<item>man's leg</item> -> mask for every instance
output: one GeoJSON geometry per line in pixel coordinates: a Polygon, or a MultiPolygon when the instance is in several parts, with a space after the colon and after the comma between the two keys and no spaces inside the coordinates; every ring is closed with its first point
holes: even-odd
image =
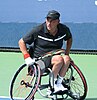
{"type": "MultiPolygon", "coordinates": [[[[59,75],[57,82],[58,84],[62,84],[63,79],[69,66],[70,62],[70,57],[66,55],[63,56],[64,61],[64,65],[62,66],[60,70],[59,75]]],[[[62,88],[62,86],[61,87],[63,90],[64,92],[64,88],[62,88]]]]}
{"type": "Polygon", "coordinates": [[[64,77],[69,66],[70,62],[70,57],[68,55],[64,55],[62,56],[64,60],[64,64],[61,68],[59,74],[61,77],[64,77]]]}
{"type": "Polygon", "coordinates": [[[64,60],[61,55],[56,55],[52,57],[51,64],[53,65],[52,69],[53,75],[54,73],[54,78],[57,78],[57,76],[62,68],[62,67],[64,64],[64,60]]]}
{"type": "Polygon", "coordinates": [[[63,87],[63,85],[62,85],[63,76],[65,73],[64,73],[65,71],[62,71],[64,68],[63,66],[64,66],[64,60],[63,57],[60,55],[53,56],[53,58],[52,58],[52,64],[53,64],[52,72],[54,73],[54,89],[56,90],[54,91],[56,93],[60,91],[64,91],[68,89],[63,87]],[[58,74],[59,75],[59,78],[57,79],[58,74]],[[62,76],[60,76],[60,73],[62,74],[62,76]],[[62,73],[61,72],[62,72],[62,73]]]}

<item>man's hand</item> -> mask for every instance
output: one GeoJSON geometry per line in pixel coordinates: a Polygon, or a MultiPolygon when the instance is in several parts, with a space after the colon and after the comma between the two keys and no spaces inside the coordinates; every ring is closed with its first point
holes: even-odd
{"type": "Polygon", "coordinates": [[[33,64],[34,64],[35,60],[36,59],[32,59],[28,53],[24,55],[25,63],[29,66],[33,64]]]}

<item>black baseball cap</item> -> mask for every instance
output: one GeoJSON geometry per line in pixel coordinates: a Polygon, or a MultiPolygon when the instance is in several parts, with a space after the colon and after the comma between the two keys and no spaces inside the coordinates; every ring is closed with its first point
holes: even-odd
{"type": "Polygon", "coordinates": [[[52,11],[49,11],[46,17],[47,18],[51,18],[52,20],[59,19],[60,15],[60,13],[54,10],[50,10],[52,11]]]}

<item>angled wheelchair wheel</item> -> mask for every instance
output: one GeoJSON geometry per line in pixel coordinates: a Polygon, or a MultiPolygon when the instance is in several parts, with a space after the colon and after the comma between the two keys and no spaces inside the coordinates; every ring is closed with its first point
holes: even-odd
{"type": "Polygon", "coordinates": [[[66,86],[67,86],[69,90],[68,95],[72,98],[76,100],[84,100],[86,98],[87,92],[87,83],[85,78],[83,74],[79,68],[75,65],[73,61],[71,61],[70,66],[65,76],[64,82],[66,86]]]}
{"type": "Polygon", "coordinates": [[[18,97],[19,100],[23,99],[24,100],[33,100],[34,99],[34,95],[37,90],[40,80],[40,71],[39,67],[35,64],[28,67],[25,63],[24,65],[23,65],[18,69],[13,77],[12,82],[11,80],[10,91],[10,96],[12,100],[16,100],[18,97]]]}

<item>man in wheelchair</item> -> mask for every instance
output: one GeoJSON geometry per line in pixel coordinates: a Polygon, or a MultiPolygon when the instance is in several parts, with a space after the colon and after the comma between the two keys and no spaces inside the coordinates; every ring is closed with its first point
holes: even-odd
{"type": "Polygon", "coordinates": [[[72,43],[72,35],[69,28],[65,25],[61,23],[60,22],[60,13],[54,10],[50,10],[52,11],[49,11],[46,17],[46,21],[40,25],[34,28],[27,34],[22,38],[19,41],[19,46],[22,53],[24,57],[25,61],[25,62],[28,66],[34,63],[35,61],[34,57],[35,58],[40,57],[42,55],[46,53],[54,50],[61,49],[63,45],[63,41],[66,41],[66,47],[65,52],[60,52],[55,55],[47,57],[44,57],[46,58],[42,60],[44,61],[46,67],[50,67],[48,66],[52,65],[52,71],[54,75],[54,93],[63,92],[67,90],[62,84],[63,77],[64,77],[66,72],[68,68],[70,63],[70,59],[69,54],[72,43]],[[27,49],[27,44],[30,45],[34,44],[33,45],[33,51],[30,50],[30,54],[27,49]]]}

